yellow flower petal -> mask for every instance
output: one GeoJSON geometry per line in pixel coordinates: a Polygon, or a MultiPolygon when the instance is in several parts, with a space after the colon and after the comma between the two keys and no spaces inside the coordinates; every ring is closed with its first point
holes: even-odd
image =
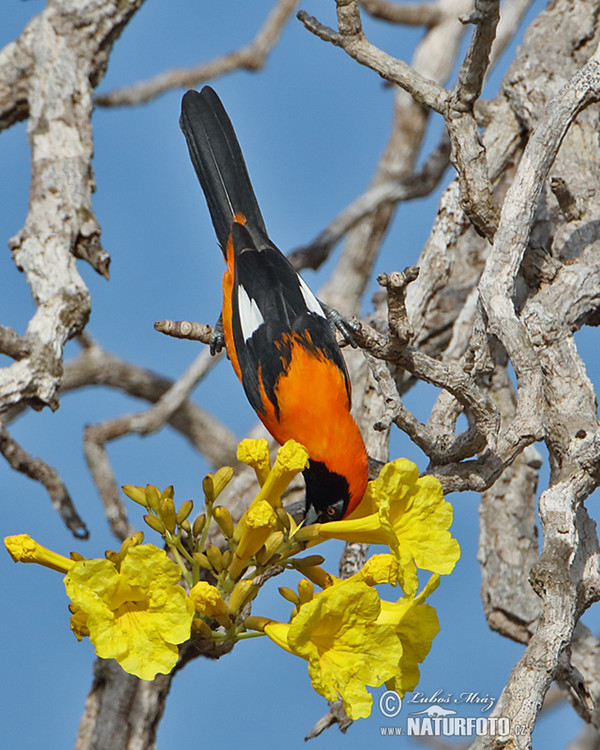
{"type": "Polygon", "coordinates": [[[287,640],[289,631],[290,625],[286,623],[282,623],[274,621],[270,621],[268,624],[264,625],[264,631],[274,643],[291,653],[294,653],[290,647],[287,640]]]}
{"type": "Polygon", "coordinates": [[[386,681],[387,688],[395,690],[401,695],[413,690],[418,683],[420,676],[418,664],[422,662],[430,651],[432,643],[440,628],[436,612],[432,606],[423,603],[425,599],[439,584],[439,575],[433,575],[423,591],[416,596],[403,596],[396,602],[382,601],[381,612],[376,622],[392,627],[400,641],[403,649],[398,672],[391,680],[386,681]]]}

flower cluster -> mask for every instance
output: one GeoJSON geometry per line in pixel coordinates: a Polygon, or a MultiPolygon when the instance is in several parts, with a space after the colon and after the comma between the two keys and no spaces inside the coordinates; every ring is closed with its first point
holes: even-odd
{"type": "Polygon", "coordinates": [[[364,500],[346,520],[302,527],[285,511],[280,498],[294,477],[308,465],[307,450],[292,440],[280,448],[272,467],[265,440],[244,440],[238,448],[238,458],[254,468],[261,490],[236,524],[227,508],[216,501],[234,473],[228,466],[203,479],[204,511],[190,522],[194,502],[189,499],[176,508],[172,486],[160,492],[155,486],[122,488],[129,498],[146,508],[145,523],[161,536],[169,553],[143,541],[141,531],[124,541],[119,551],[108,551],[103,559],[86,559],[74,552],[69,559],[42,547],[25,534],[4,539],[14,561],[39,563],[65,574],[64,581],[72,612],[71,627],[77,638],[89,637],[100,657],[116,659],[125,670],[145,680],[172,670],[178,660],[179,646],[192,638],[235,641],[264,634],[283,649],[306,660],[313,688],[328,700],[342,699],[347,714],[354,719],[370,715],[372,699],[366,687],[385,685],[402,695],[417,686],[420,664],[426,656],[439,627],[435,609],[424,601],[439,584],[440,576],[451,572],[459,556],[459,547],[448,531],[452,518],[452,507],[444,500],[439,482],[431,477],[420,477],[416,466],[403,458],[385,465],[376,481],[370,482],[364,500]],[[331,538],[385,545],[390,552],[372,556],[358,573],[343,581],[325,571],[321,554],[300,555],[307,548],[331,538]],[[303,574],[295,590],[283,586],[279,592],[294,606],[288,623],[250,614],[250,605],[263,583],[271,577],[274,569],[292,568],[303,574]],[[376,587],[382,584],[400,585],[404,593],[395,601],[382,600],[376,587]],[[417,568],[433,573],[419,593],[417,568]]]}

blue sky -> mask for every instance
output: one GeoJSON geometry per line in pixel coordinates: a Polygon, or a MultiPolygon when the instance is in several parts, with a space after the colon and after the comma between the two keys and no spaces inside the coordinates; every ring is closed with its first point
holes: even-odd
{"type": "MultiPolygon", "coordinates": [[[[181,91],[175,91],[134,109],[97,110],[93,118],[97,191],[92,204],[103,229],[102,242],[113,258],[109,283],[81,262],[79,268],[92,293],[93,309],[88,331],[110,352],[176,378],[197,354],[199,345],[162,336],[153,330],[153,321],[166,318],[214,322],[219,314],[222,261],[178,124],[181,91]]],[[[375,75],[308,33],[293,19],[261,74],[235,73],[213,83],[235,123],[271,237],[285,250],[307,242],[366,186],[388,136],[392,94],[375,75]]],[[[72,746],[90,682],[93,649],[88,642],[78,644],[68,629],[67,603],[60,577],[47,569],[13,564],[5,553],[0,556],[3,607],[1,707],[6,747],[59,749],[72,746]]],[[[291,749],[303,747],[303,736],[327,708],[310,686],[305,664],[260,638],[240,645],[221,661],[196,660],[175,678],[158,736],[158,749],[223,737],[229,742],[281,740],[291,749]]],[[[133,400],[102,387],[65,396],[57,413],[29,414],[10,429],[26,449],[57,467],[92,533],[89,542],[75,541],[52,510],[44,489],[2,466],[2,535],[25,532],[52,549],[95,557],[114,545],[84,461],[81,440],[83,425],[144,407],[133,400]]],[[[522,649],[488,630],[479,595],[477,495],[451,496],[455,509],[454,530],[463,554],[456,570],[431,598],[443,627],[423,668],[420,688],[425,694],[474,692],[497,697],[522,649]]],[[[271,7],[272,1],[197,3],[181,0],[148,0],[117,42],[100,91],[108,91],[174,67],[193,65],[248,43],[271,7]]],[[[20,229],[26,215],[30,165],[24,122],[0,134],[0,232],[5,250],[0,256],[2,280],[1,322],[23,332],[34,308],[23,277],[15,269],[5,242],[20,229]]],[[[209,468],[172,430],[155,436],[122,438],[108,449],[119,484],[174,484],[178,499],[199,498],[201,479],[209,468]]],[[[433,197],[400,208],[376,270],[399,270],[415,262],[430,228],[440,191],[433,197]]],[[[195,401],[210,409],[241,438],[256,420],[228,363],[223,361],[194,394],[195,401]]],[[[381,742],[379,727],[388,723],[374,707],[371,718],[355,723],[344,737],[335,728],[313,742],[333,749],[381,742]]],[[[545,748],[563,747],[582,723],[566,705],[541,719],[535,740],[545,748]]],[[[44,8],[41,0],[4,0],[0,36],[2,46],[16,37],[29,18],[44,8]]],[[[400,30],[375,23],[368,27],[375,41],[408,61],[422,31],[400,30]]],[[[274,589],[260,596],[260,614],[285,618],[288,608],[274,589]]],[[[425,466],[423,455],[402,435],[394,435],[393,455],[404,455],[425,466]]],[[[430,389],[419,388],[405,401],[423,419],[432,400],[430,389]]],[[[332,24],[332,5],[310,1],[302,7],[332,24]]],[[[316,289],[331,267],[332,260],[320,274],[306,273],[306,280],[316,289]]],[[[340,545],[327,550],[329,568],[335,570],[340,545]]],[[[143,528],[138,506],[129,509],[133,521],[143,528]]],[[[583,332],[579,339],[590,350],[593,332],[583,332]]],[[[492,96],[500,74],[494,74],[488,88],[492,96]]],[[[417,747],[404,738],[401,746],[417,747]]]]}

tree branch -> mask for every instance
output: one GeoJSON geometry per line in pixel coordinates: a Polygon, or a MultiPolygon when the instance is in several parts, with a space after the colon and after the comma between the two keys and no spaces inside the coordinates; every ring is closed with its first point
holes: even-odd
{"type": "Polygon", "coordinates": [[[386,0],[360,0],[360,5],[373,17],[393,23],[415,26],[433,26],[441,22],[443,12],[437,3],[428,2],[406,3],[390,2],[386,0]]]}
{"type": "Polygon", "coordinates": [[[65,525],[73,534],[76,538],[85,539],[89,538],[89,531],[85,523],[78,514],[68,491],[57,471],[42,459],[33,456],[25,451],[9,434],[5,426],[0,423],[0,452],[8,462],[11,468],[42,484],[46,489],[50,497],[53,509],[58,512],[65,525]]]}
{"type": "Polygon", "coordinates": [[[437,112],[443,112],[443,89],[434,81],[423,76],[401,60],[395,58],[379,49],[368,41],[363,33],[358,6],[358,0],[337,0],[339,33],[324,25],[304,11],[299,11],[298,17],[306,28],[321,39],[341,48],[356,61],[375,71],[384,79],[403,87],[419,103],[437,112]]]}
{"type": "Polygon", "coordinates": [[[37,308],[27,328],[28,355],[0,371],[0,406],[5,407],[26,399],[34,408],[58,407],[56,392],[61,379],[63,348],[66,341],[83,330],[90,313],[89,293],[76,268],[75,257],[86,258],[98,271],[106,273],[108,260],[100,245],[100,228],[91,209],[92,175],[92,133],[91,129],[92,89],[103,75],[114,40],[144,0],[97,2],[82,0],[80,4],[51,3],[27,25],[18,41],[4,50],[0,59],[0,77],[10,84],[0,90],[0,122],[7,125],[29,114],[28,133],[32,159],[32,177],[28,213],[24,227],[9,243],[16,266],[26,274],[37,308]]]}
{"type": "Polygon", "coordinates": [[[95,105],[104,107],[133,106],[145,103],[174,88],[193,88],[205,81],[214,79],[231,72],[242,69],[252,72],[259,71],[264,67],[267,57],[279,40],[284,27],[300,0],[279,0],[272,10],[250,45],[193,68],[174,69],[163,73],[149,80],[140,82],[128,87],[116,90],[106,94],[100,94],[95,97],[95,105]]]}

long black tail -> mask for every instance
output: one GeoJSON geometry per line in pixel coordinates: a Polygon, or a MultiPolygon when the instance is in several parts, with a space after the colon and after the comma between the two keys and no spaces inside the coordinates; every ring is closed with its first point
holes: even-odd
{"type": "Polygon", "coordinates": [[[206,85],[200,93],[190,89],[183,97],[180,125],[185,136],[193,165],[205,195],[218,241],[224,254],[234,214],[238,212],[244,214],[251,228],[267,237],[265,225],[249,177],[240,146],[230,120],[216,92],[206,85]]]}

